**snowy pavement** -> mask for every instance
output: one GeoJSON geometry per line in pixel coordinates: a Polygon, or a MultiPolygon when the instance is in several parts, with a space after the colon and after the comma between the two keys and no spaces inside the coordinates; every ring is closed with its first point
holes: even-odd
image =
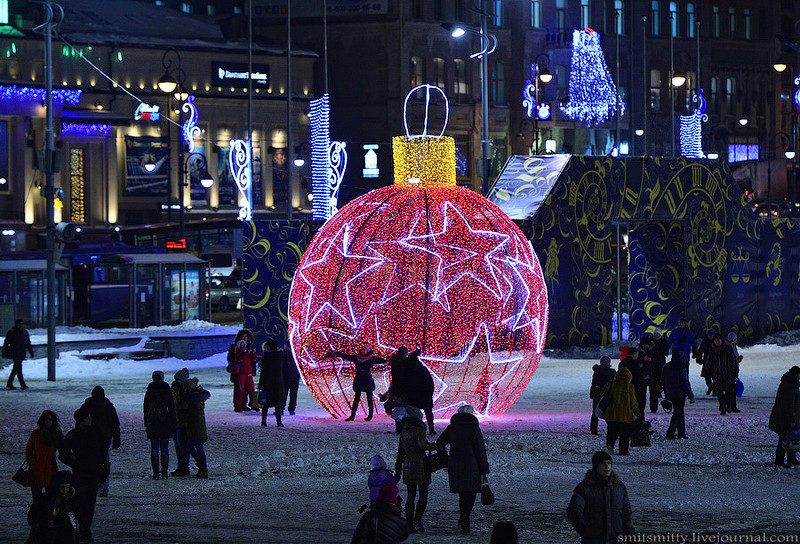
{"type": "MultiPolygon", "coordinates": [[[[0,477],[0,542],[24,542],[29,492],[9,480],[22,460],[25,442],[41,410],[52,407],[62,419],[62,428],[72,428],[72,413],[96,384],[102,384],[122,418],[122,447],[112,454],[111,496],[99,499],[94,530],[97,543],[198,543],[202,542],[273,543],[348,543],[360,515],[355,511],[367,498],[366,477],[371,454],[381,453],[392,467],[398,443],[390,421],[384,415],[371,422],[331,420],[301,385],[298,416],[285,416],[286,428],[277,429],[271,416],[267,429],[259,427],[259,414],[235,414],[232,410],[232,392],[222,354],[200,361],[163,360],[138,362],[129,360],[86,361],[65,353],[59,363],[57,383],[45,382],[45,360],[27,361],[24,366],[31,390],[0,391],[0,477]],[[143,394],[151,371],[158,368],[170,374],[187,365],[213,395],[207,404],[209,481],[173,478],[163,482],[150,480],[149,447],[143,428],[141,410],[143,394]]],[[[687,407],[687,441],[664,441],[668,414],[653,415],[653,447],[632,449],[631,457],[614,457],[615,469],[628,487],[638,531],[713,532],[797,532],[800,467],[793,470],[772,467],[776,436],[765,427],[780,375],[800,359],[800,346],[759,346],[743,349],[742,379],[747,387],[737,415],[719,416],[715,399],[706,396],[698,365],[692,363],[692,383],[699,401],[687,407]]],[[[448,494],[446,472],[434,474],[425,521],[428,533],[409,537],[411,543],[488,543],[490,526],[498,519],[513,519],[521,533],[521,542],[576,542],[575,537],[564,512],[573,488],[589,467],[591,454],[604,446],[604,438],[588,434],[589,407],[588,388],[593,360],[544,358],[523,396],[505,415],[482,421],[491,467],[490,481],[498,501],[491,507],[475,506],[472,536],[456,535],[457,496],[448,494]]],[[[9,367],[0,372],[5,380],[9,367]]]]}

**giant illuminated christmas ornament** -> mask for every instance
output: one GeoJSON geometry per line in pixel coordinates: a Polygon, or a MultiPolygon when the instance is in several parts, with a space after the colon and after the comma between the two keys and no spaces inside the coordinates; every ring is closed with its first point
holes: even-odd
{"type": "Polygon", "coordinates": [[[569,102],[561,108],[569,118],[592,125],[602,123],[616,112],[618,103],[620,116],[624,115],[625,108],[621,98],[617,96],[616,87],[609,73],[600,44],[600,35],[589,27],[584,30],[573,30],[572,59],[569,82],[569,102]]]}
{"type": "MultiPolygon", "coordinates": [[[[393,138],[395,184],[376,189],[347,204],[318,231],[303,256],[293,280],[289,303],[289,335],[293,355],[312,394],[332,416],[349,413],[354,369],[352,363],[326,355],[333,351],[355,353],[362,343],[371,343],[379,354],[387,358],[401,346],[422,348],[420,359],[430,371],[435,382],[434,409],[440,418],[452,414],[461,405],[472,404],[480,415],[503,413],[520,395],[534,374],[544,345],[547,325],[547,293],[539,261],[523,234],[499,208],[476,192],[456,186],[456,158],[453,138],[427,135],[427,125],[422,135],[393,138]]],[[[373,369],[378,394],[389,387],[389,367],[373,369]]],[[[419,86],[410,92],[424,91],[427,123],[428,97],[438,87],[419,86]]]]}

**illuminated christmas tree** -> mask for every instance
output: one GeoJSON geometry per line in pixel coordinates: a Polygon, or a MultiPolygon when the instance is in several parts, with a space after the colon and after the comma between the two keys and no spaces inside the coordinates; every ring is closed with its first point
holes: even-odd
{"type": "MultiPolygon", "coordinates": [[[[603,122],[616,112],[617,102],[617,94],[616,87],[609,73],[600,44],[600,38],[598,33],[588,27],[584,30],[574,30],[573,35],[573,43],[572,60],[569,84],[569,102],[561,108],[569,118],[590,124],[598,124],[603,122]]],[[[620,97],[619,101],[620,115],[624,115],[624,105],[620,97]]]]}

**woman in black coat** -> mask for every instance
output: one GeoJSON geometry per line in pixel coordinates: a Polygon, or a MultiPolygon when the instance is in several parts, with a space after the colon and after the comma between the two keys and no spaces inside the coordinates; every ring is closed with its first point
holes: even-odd
{"type": "Polygon", "coordinates": [[[286,399],[286,392],[283,373],[283,366],[285,354],[282,350],[278,350],[277,342],[271,340],[267,342],[267,347],[262,356],[258,389],[262,392],[263,402],[261,426],[266,426],[266,419],[269,406],[274,408],[277,427],[283,427],[281,418],[286,399]]]}
{"type": "Polygon", "coordinates": [[[176,422],[176,416],[173,395],[170,387],[164,380],[164,372],[155,370],[152,374],[153,381],[148,385],[143,404],[143,413],[146,432],[151,444],[151,465],[153,472],[153,479],[159,479],[159,451],[160,453],[160,477],[164,479],[168,478],[169,456],[169,440],[175,432],[176,422]]]}
{"type": "Polygon", "coordinates": [[[434,424],[433,407],[433,396],[435,389],[433,380],[429,371],[418,358],[421,351],[418,347],[414,352],[410,353],[406,360],[404,372],[406,375],[407,388],[406,395],[407,404],[411,406],[417,407],[424,411],[427,422],[429,434],[435,434],[434,424]]]}
{"type": "Polygon", "coordinates": [[[375,354],[372,345],[368,343],[364,343],[355,356],[342,352],[329,352],[326,357],[337,357],[354,363],[355,369],[353,384],[354,397],[352,402],[351,415],[344,421],[354,421],[356,412],[362,392],[366,394],[368,406],[368,415],[364,421],[369,421],[373,418],[374,406],[373,393],[375,389],[375,384],[372,374],[372,367],[380,365],[385,365],[387,361],[375,354]]]}
{"type": "Polygon", "coordinates": [[[441,449],[449,444],[448,472],[450,492],[459,494],[459,527],[461,534],[468,534],[470,530],[470,515],[475,502],[476,494],[480,492],[489,472],[489,468],[484,441],[477,418],[473,414],[472,406],[467,405],[459,408],[458,413],[452,416],[450,424],[443,432],[436,442],[441,449]]]}
{"type": "Polygon", "coordinates": [[[790,466],[800,464],[794,451],[788,451],[788,463],[784,465],[784,458],[786,454],[785,442],[788,429],[800,427],[800,367],[794,366],[782,376],[776,395],[776,399],[769,418],[769,428],[779,436],[775,462],[775,466],[790,466]]]}

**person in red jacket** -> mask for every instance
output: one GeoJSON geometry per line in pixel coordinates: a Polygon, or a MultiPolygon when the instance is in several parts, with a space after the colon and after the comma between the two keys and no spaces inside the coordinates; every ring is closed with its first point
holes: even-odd
{"type": "Polygon", "coordinates": [[[249,330],[243,329],[236,335],[234,343],[230,346],[227,358],[228,362],[227,371],[231,373],[231,380],[234,384],[234,395],[233,400],[235,412],[252,411],[247,405],[247,400],[251,398],[255,392],[254,382],[252,377],[257,358],[256,352],[253,346],[253,335],[249,330]]]}

